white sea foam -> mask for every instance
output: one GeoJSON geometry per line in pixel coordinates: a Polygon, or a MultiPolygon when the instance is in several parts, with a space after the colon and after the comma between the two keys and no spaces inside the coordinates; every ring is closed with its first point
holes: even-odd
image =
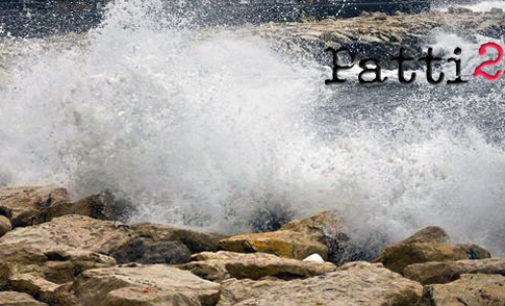
{"type": "Polygon", "coordinates": [[[78,196],[108,188],[135,203],[140,210],[133,221],[180,223],[227,231],[244,229],[249,212],[259,205],[288,202],[300,217],[327,208],[337,208],[347,216],[350,232],[363,242],[373,232],[381,232],[389,240],[397,240],[421,226],[439,225],[447,229],[456,240],[481,243],[498,253],[503,253],[505,181],[505,155],[501,143],[503,132],[499,115],[503,110],[503,89],[496,87],[450,92],[424,84],[409,87],[395,86],[385,93],[373,88],[359,89],[353,83],[340,87],[326,87],[322,81],[328,77],[325,69],[315,62],[289,63],[264,40],[254,36],[228,30],[205,31],[159,22],[158,7],[153,3],[148,8],[133,1],[119,2],[112,8],[104,25],[63,48],[38,40],[22,40],[16,46],[17,54],[9,55],[8,79],[0,90],[0,181],[11,184],[58,182],[70,186],[78,196]]]}

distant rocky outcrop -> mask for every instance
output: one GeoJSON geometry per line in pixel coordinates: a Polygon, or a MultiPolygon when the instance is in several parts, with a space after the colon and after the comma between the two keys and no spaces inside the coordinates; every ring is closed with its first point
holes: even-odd
{"type": "MultiPolygon", "coordinates": [[[[343,47],[349,48],[357,54],[357,58],[376,58],[380,60],[388,60],[382,64],[387,66],[391,58],[398,55],[400,48],[404,47],[409,56],[418,57],[426,46],[433,42],[434,34],[443,32],[456,33],[472,41],[480,35],[501,40],[505,31],[505,13],[496,11],[484,13],[465,11],[439,12],[423,13],[414,15],[398,14],[390,16],[381,13],[367,14],[355,18],[341,19],[329,19],[299,23],[294,22],[286,23],[269,23],[258,26],[244,28],[242,31],[254,33],[271,41],[275,48],[295,56],[313,55],[315,59],[330,66],[330,57],[323,52],[328,47],[338,48],[343,47]]],[[[420,63],[412,62],[411,67],[420,63]]]]}

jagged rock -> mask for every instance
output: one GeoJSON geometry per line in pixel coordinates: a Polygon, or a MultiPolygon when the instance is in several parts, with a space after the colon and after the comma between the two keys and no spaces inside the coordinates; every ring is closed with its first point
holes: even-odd
{"type": "Polygon", "coordinates": [[[26,186],[22,187],[6,187],[0,188],[0,214],[5,215],[10,219],[13,227],[27,226],[41,223],[45,221],[42,211],[53,205],[57,205],[61,203],[70,202],[70,198],[66,189],[53,186],[26,186]]]}
{"type": "Polygon", "coordinates": [[[3,291],[5,292],[0,292],[0,305],[5,306],[47,306],[47,304],[40,302],[36,300],[31,296],[25,293],[23,293],[12,291],[3,291]]]}
{"type": "Polygon", "coordinates": [[[10,220],[7,217],[0,215],[0,237],[4,235],[13,228],[12,227],[10,220]]]}
{"type": "Polygon", "coordinates": [[[219,299],[220,285],[215,283],[201,279],[189,272],[165,265],[137,265],[130,266],[96,269],[85,271],[74,283],[71,288],[71,292],[75,295],[75,305],[92,305],[96,306],[109,305],[215,305],[219,299]]]}
{"type": "Polygon", "coordinates": [[[438,284],[425,286],[423,294],[423,298],[422,305],[438,306],[447,305],[475,305],[484,306],[505,305],[505,277],[501,275],[475,274],[463,274],[459,280],[446,284],[438,284]]]}
{"type": "Polygon", "coordinates": [[[422,291],[422,286],[416,282],[407,279],[386,269],[380,264],[372,264],[365,262],[353,262],[345,265],[333,272],[302,280],[295,280],[283,282],[269,281],[262,281],[258,282],[229,280],[223,284],[223,295],[219,305],[357,305],[415,305],[421,297],[422,291]]]}
{"type": "MultiPolygon", "coordinates": [[[[319,254],[324,259],[328,259],[328,249],[325,231],[330,229],[341,228],[341,219],[334,212],[325,212],[323,213],[306,219],[293,221],[283,226],[280,231],[262,233],[244,234],[235,236],[221,240],[219,246],[223,249],[228,251],[248,253],[253,252],[260,252],[271,253],[281,257],[293,258],[301,260],[315,253],[319,254]]],[[[348,239],[342,232],[339,237],[343,240],[348,239]]]]}
{"type": "Polygon", "coordinates": [[[446,283],[456,280],[463,274],[477,273],[486,274],[498,274],[505,275],[505,258],[489,258],[491,259],[473,260],[446,261],[419,263],[407,266],[403,272],[404,276],[408,278],[419,282],[423,284],[446,283]]]}
{"type": "Polygon", "coordinates": [[[323,263],[305,262],[294,259],[281,258],[271,254],[261,253],[242,254],[224,251],[214,253],[206,252],[193,255],[191,261],[180,268],[186,269],[203,278],[214,281],[221,281],[228,278],[234,278],[241,279],[246,278],[256,280],[266,277],[275,277],[281,279],[290,279],[311,277],[336,270],[336,266],[330,263],[323,263]]]}
{"type": "Polygon", "coordinates": [[[476,245],[458,244],[451,244],[444,242],[448,240],[445,233],[440,229],[435,227],[431,227],[422,230],[416,233],[412,236],[397,244],[388,246],[375,261],[383,263],[386,267],[395,272],[402,273],[404,268],[409,265],[416,263],[420,263],[432,261],[451,261],[465,259],[481,259],[491,257],[490,253],[486,250],[476,245]]]}

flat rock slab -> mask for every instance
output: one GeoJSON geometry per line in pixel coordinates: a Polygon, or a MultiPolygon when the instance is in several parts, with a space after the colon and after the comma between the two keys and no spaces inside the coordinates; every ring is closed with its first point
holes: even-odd
{"type": "Polygon", "coordinates": [[[458,279],[463,274],[479,273],[484,274],[498,274],[505,275],[505,258],[489,258],[491,259],[473,260],[445,261],[439,262],[429,262],[410,265],[405,268],[403,272],[404,276],[408,278],[419,282],[423,284],[433,284],[437,283],[441,284],[450,282],[458,279]]]}
{"type": "Polygon", "coordinates": [[[215,305],[219,299],[220,285],[212,282],[201,279],[190,272],[181,270],[167,265],[138,265],[88,270],[84,272],[74,283],[71,290],[75,296],[77,305],[93,305],[97,306],[114,305],[215,305]]]}
{"type": "Polygon", "coordinates": [[[398,274],[385,269],[381,264],[372,264],[365,262],[354,262],[343,266],[334,272],[303,280],[295,280],[284,282],[272,282],[255,287],[248,281],[239,281],[234,285],[232,281],[228,281],[224,284],[223,295],[220,305],[329,305],[414,305],[420,300],[422,292],[422,286],[418,283],[407,279],[398,274]],[[240,293],[241,288],[240,284],[256,289],[246,292],[253,295],[240,301],[232,300],[246,296],[240,293]],[[238,294],[233,294],[233,291],[238,291],[238,294]],[[224,292],[227,290],[234,290],[231,292],[224,292]],[[226,297],[233,298],[227,300],[226,297]]]}
{"type": "Polygon", "coordinates": [[[229,278],[234,278],[241,279],[246,278],[255,280],[266,277],[274,277],[287,280],[299,278],[306,278],[334,271],[338,268],[334,264],[327,262],[320,263],[310,262],[306,262],[294,259],[282,258],[271,254],[263,253],[253,253],[247,254],[222,251],[215,253],[206,252],[198,254],[192,255],[192,261],[182,266],[183,269],[186,269],[203,278],[214,281],[220,281],[229,278]]]}
{"type": "Polygon", "coordinates": [[[501,275],[475,274],[463,274],[459,280],[446,284],[438,284],[425,286],[423,296],[423,305],[441,306],[450,305],[473,305],[486,306],[505,305],[505,277],[501,275]]]}

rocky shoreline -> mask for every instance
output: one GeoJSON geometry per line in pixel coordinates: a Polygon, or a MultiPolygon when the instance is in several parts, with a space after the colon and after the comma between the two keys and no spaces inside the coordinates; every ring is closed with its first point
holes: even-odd
{"type": "Polygon", "coordinates": [[[471,41],[476,41],[478,36],[483,36],[495,39],[503,39],[505,32],[505,14],[500,8],[489,12],[473,12],[469,9],[455,8],[445,12],[435,12],[410,15],[399,13],[393,16],[380,13],[367,13],[355,18],[341,19],[330,18],[318,21],[312,20],[306,22],[272,23],[242,28],[240,31],[254,34],[267,39],[277,48],[293,56],[305,56],[311,53],[316,60],[324,64],[330,65],[329,57],[323,51],[328,47],[336,48],[344,47],[354,51],[358,55],[357,58],[365,58],[372,57],[381,60],[387,60],[397,55],[402,46],[411,56],[422,54],[422,49],[434,42],[433,39],[437,33],[454,33],[471,41]]]}
{"type": "Polygon", "coordinates": [[[337,212],[329,211],[301,220],[293,220],[275,232],[247,233],[229,237],[182,227],[148,224],[127,224],[117,220],[124,215],[107,192],[85,198],[79,201],[71,201],[67,189],[51,186],[0,187],[0,305],[7,305],[281,305],[504,305],[505,299],[505,258],[490,258],[491,254],[480,246],[468,244],[453,244],[444,230],[438,227],[428,227],[420,230],[399,243],[387,246],[380,256],[371,262],[361,261],[345,263],[339,266],[325,260],[336,243],[344,243],[350,239],[342,230],[343,221],[337,212]]]}

